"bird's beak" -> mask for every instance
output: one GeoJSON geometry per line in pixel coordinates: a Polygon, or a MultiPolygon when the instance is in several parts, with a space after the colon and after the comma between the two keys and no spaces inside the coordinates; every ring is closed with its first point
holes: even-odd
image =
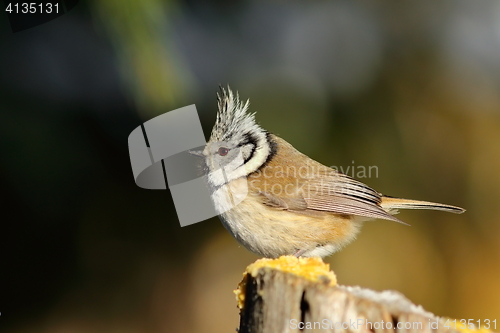
{"type": "Polygon", "coordinates": [[[203,151],[201,150],[188,150],[188,153],[195,156],[201,157],[205,156],[203,154],[203,151]]]}

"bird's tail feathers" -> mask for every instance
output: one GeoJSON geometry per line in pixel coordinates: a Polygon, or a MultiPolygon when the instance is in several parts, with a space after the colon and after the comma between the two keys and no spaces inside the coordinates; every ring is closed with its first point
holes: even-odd
{"type": "Polygon", "coordinates": [[[455,213],[459,214],[465,212],[465,209],[455,206],[437,203],[431,202],[389,197],[388,196],[383,196],[382,199],[381,205],[383,209],[389,212],[393,212],[393,213],[399,209],[423,209],[438,210],[455,213]]]}

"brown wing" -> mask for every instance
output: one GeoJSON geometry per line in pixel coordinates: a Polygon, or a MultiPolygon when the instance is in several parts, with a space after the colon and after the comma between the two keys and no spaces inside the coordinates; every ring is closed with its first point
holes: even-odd
{"type": "Polygon", "coordinates": [[[386,212],[380,205],[382,201],[382,195],[364,184],[350,177],[330,169],[327,173],[319,174],[314,177],[307,180],[302,193],[307,204],[308,209],[324,211],[328,211],[341,214],[350,214],[364,217],[385,219],[401,223],[405,223],[386,212]]]}
{"type": "Polygon", "coordinates": [[[325,166],[300,153],[287,142],[277,136],[271,135],[272,139],[276,142],[280,148],[277,153],[267,164],[264,171],[251,175],[249,179],[254,191],[259,193],[264,204],[279,209],[283,209],[308,212],[320,212],[320,211],[384,219],[404,223],[388,213],[381,207],[382,195],[364,184],[331,168],[325,166]],[[274,189],[280,189],[277,193],[274,189]]]}
{"type": "Polygon", "coordinates": [[[380,205],[382,199],[382,195],[364,184],[350,177],[340,173],[332,169],[327,169],[327,173],[323,173],[312,175],[312,178],[302,179],[300,190],[292,195],[275,195],[271,192],[261,191],[260,193],[265,204],[269,206],[281,209],[300,211],[312,210],[315,211],[323,211],[341,214],[355,215],[364,217],[384,219],[406,224],[400,220],[386,212],[380,205]]]}

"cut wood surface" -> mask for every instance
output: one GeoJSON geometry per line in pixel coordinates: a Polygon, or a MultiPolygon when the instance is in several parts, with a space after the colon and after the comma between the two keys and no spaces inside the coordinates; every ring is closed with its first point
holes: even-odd
{"type": "Polygon", "coordinates": [[[331,332],[474,332],[492,332],[486,329],[463,328],[460,322],[445,318],[440,318],[433,314],[414,304],[397,291],[387,291],[379,292],[363,288],[338,285],[334,274],[320,258],[306,258],[282,257],[278,259],[260,259],[246,269],[243,280],[235,291],[240,309],[240,322],[239,333],[331,332]]]}

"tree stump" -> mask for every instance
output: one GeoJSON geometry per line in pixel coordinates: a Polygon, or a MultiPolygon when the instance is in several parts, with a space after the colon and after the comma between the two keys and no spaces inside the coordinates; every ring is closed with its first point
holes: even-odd
{"type": "MultiPolygon", "coordinates": [[[[363,288],[337,285],[336,278],[327,265],[319,258],[297,258],[288,256],[277,259],[261,259],[247,267],[243,280],[235,292],[240,310],[240,322],[239,333],[346,332],[425,332],[472,332],[476,330],[471,327],[464,327],[458,320],[454,322],[448,318],[440,318],[411,302],[400,293],[395,291],[387,291],[379,292],[363,288]]],[[[492,332],[486,329],[481,332],[492,332]]]]}

